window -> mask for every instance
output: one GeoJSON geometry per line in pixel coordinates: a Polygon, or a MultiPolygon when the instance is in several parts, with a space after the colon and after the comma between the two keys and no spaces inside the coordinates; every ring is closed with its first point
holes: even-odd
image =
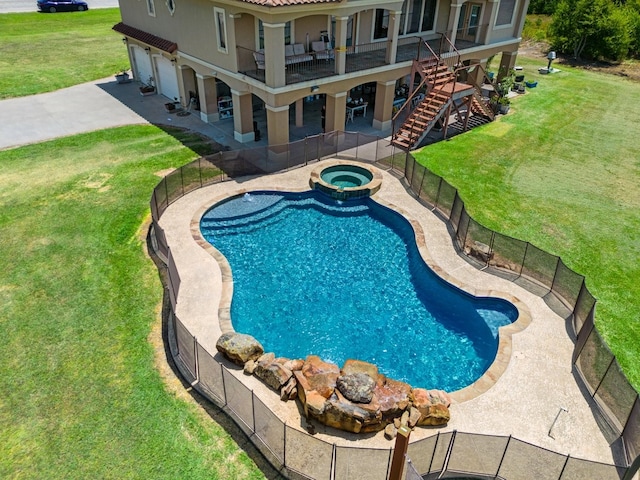
{"type": "MultiPolygon", "coordinates": [[[[258,29],[259,49],[264,49],[264,26],[262,20],[258,20],[258,29]]],[[[284,41],[285,45],[291,44],[291,21],[286,21],[284,29],[284,41]]]]}
{"type": "Polygon", "coordinates": [[[513,15],[515,10],[516,0],[501,0],[498,10],[496,21],[496,26],[504,25],[508,25],[512,23],[513,19],[513,15]]]}
{"type": "Polygon", "coordinates": [[[424,11],[422,18],[422,26],[421,31],[429,31],[434,29],[435,16],[436,12],[436,0],[425,0],[424,11]]]}
{"type": "Polygon", "coordinates": [[[400,35],[431,31],[434,27],[436,8],[436,0],[406,0],[403,4],[402,13],[400,20],[398,33],[400,35]]]}
{"type": "Polygon", "coordinates": [[[169,11],[171,15],[173,15],[175,11],[175,1],[173,0],[166,0],[166,4],[169,11]]]}
{"type": "Polygon", "coordinates": [[[380,39],[387,38],[388,33],[389,15],[389,11],[382,9],[376,9],[374,28],[374,39],[380,39]]]}
{"type": "Polygon", "coordinates": [[[147,4],[148,12],[149,15],[155,17],[155,9],[154,0],[147,0],[147,4]]]}
{"type": "Polygon", "coordinates": [[[216,26],[216,30],[218,47],[218,51],[224,53],[228,53],[227,46],[227,38],[226,23],[225,10],[214,6],[214,14],[216,26]]]}

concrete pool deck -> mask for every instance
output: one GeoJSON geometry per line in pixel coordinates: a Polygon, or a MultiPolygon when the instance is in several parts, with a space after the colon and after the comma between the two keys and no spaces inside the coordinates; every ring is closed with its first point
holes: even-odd
{"type": "MultiPolygon", "coordinates": [[[[373,197],[378,202],[395,207],[420,225],[424,235],[425,249],[432,265],[448,274],[449,278],[469,291],[484,292],[501,292],[500,297],[517,299],[530,318],[513,329],[510,342],[500,344],[499,357],[486,376],[473,386],[453,394],[454,402],[451,406],[451,420],[445,428],[416,428],[411,435],[411,442],[443,432],[456,431],[489,435],[512,436],[518,439],[564,455],[613,465],[621,453],[613,449],[594,418],[595,406],[584,395],[574,377],[571,360],[574,344],[568,334],[564,319],[553,313],[541,298],[506,280],[474,268],[457,254],[445,223],[410,194],[399,179],[383,171],[382,187],[373,197]]],[[[181,279],[176,314],[203,347],[213,355],[216,351],[215,344],[222,331],[217,312],[222,300],[229,302],[231,293],[223,291],[223,272],[211,253],[212,248],[204,249],[196,239],[200,238],[198,222],[201,214],[212,204],[229,196],[257,190],[278,190],[299,191],[308,190],[311,172],[319,166],[315,163],[289,172],[225,182],[194,191],[169,206],[159,222],[164,231],[181,279]]],[[[254,378],[237,371],[237,377],[259,396],[287,424],[304,430],[304,421],[295,402],[280,402],[279,395],[254,378]]],[[[360,436],[319,427],[316,436],[334,444],[377,448],[390,448],[394,443],[385,439],[383,433],[367,436],[360,436]]]]}

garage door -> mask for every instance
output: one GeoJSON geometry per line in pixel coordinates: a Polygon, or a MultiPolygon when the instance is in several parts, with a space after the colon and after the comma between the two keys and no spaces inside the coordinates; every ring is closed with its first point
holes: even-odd
{"type": "Polygon", "coordinates": [[[158,80],[157,84],[158,92],[171,100],[180,100],[180,96],[176,71],[174,64],[169,60],[168,60],[163,57],[156,57],[156,67],[158,74],[158,80]]]}
{"type": "Polygon", "coordinates": [[[148,54],[145,50],[141,48],[136,46],[131,46],[132,50],[134,62],[135,72],[135,78],[140,82],[145,84],[149,84],[149,79],[153,77],[153,72],[150,58],[148,54]]]}

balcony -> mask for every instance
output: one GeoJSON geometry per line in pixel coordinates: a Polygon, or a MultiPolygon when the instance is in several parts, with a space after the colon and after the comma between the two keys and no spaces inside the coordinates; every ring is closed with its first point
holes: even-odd
{"type": "MultiPolygon", "coordinates": [[[[336,72],[335,59],[338,53],[336,48],[325,52],[320,57],[312,54],[312,59],[298,63],[290,63],[286,65],[285,78],[285,84],[289,85],[339,75],[336,72]]],[[[385,61],[387,41],[376,42],[346,47],[345,73],[351,73],[379,67],[386,65],[385,61]]],[[[426,41],[430,48],[423,46],[423,40],[419,37],[399,38],[396,56],[396,63],[401,63],[417,59],[425,59],[434,53],[438,55],[449,50],[449,44],[442,40],[445,36],[444,37],[426,41]]],[[[239,72],[264,83],[265,79],[264,63],[260,64],[255,60],[257,52],[241,47],[237,47],[237,52],[239,72]]],[[[454,47],[459,51],[480,45],[472,41],[464,40],[457,40],[454,47]]]]}

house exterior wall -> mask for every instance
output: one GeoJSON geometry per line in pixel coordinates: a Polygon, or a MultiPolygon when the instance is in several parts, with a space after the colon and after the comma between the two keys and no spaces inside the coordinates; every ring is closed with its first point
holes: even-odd
{"type": "MultiPolygon", "coordinates": [[[[311,86],[317,87],[315,94],[331,95],[336,103],[344,102],[350,89],[369,82],[376,82],[380,85],[388,85],[411,74],[411,61],[396,62],[395,49],[398,42],[391,42],[394,32],[389,30],[387,39],[374,39],[376,9],[388,9],[390,26],[397,30],[393,22],[394,14],[399,22],[403,0],[344,0],[340,2],[269,7],[233,0],[179,0],[172,15],[164,0],[155,0],[155,16],[149,16],[147,9],[147,0],[119,0],[123,23],[177,44],[179,50],[172,55],[176,62],[176,75],[180,72],[179,86],[184,89],[189,85],[198,90],[201,103],[207,106],[202,117],[206,121],[216,121],[215,99],[209,98],[216,89],[202,88],[212,76],[222,81],[238,95],[252,94],[263,100],[274,118],[284,119],[284,108],[308,96],[311,86]],[[311,43],[320,39],[321,32],[328,30],[336,41],[336,72],[343,72],[346,43],[341,45],[338,36],[341,28],[346,29],[346,19],[352,15],[354,28],[352,39],[352,45],[364,45],[375,42],[386,48],[386,65],[285,85],[284,42],[284,24],[291,21],[291,43],[303,44],[308,52],[311,43]],[[251,78],[242,72],[258,69],[252,55],[259,48],[258,27],[260,19],[263,24],[267,60],[265,80],[251,78]],[[219,17],[223,19],[225,32],[225,48],[220,48],[218,28],[219,17]]],[[[433,31],[400,36],[400,40],[407,37],[418,36],[426,40],[439,38],[442,31],[451,35],[458,25],[453,17],[463,3],[482,4],[480,21],[481,33],[477,36],[475,45],[461,52],[461,61],[472,59],[483,61],[495,54],[506,53],[514,59],[529,0],[516,0],[512,23],[500,26],[494,25],[501,0],[438,0],[433,31]]],[[[238,138],[247,138],[248,113],[234,104],[234,116],[238,116],[238,138]]],[[[374,114],[374,124],[383,127],[389,124],[390,105],[383,105],[374,114]]],[[[152,50],[151,54],[173,58],[166,53],[152,50]]],[[[279,141],[286,135],[281,129],[277,134],[279,141]]],[[[186,89],[180,98],[189,99],[186,89]]],[[[380,97],[389,102],[388,92],[380,97]]],[[[243,102],[245,109],[250,102],[243,102]]]]}

